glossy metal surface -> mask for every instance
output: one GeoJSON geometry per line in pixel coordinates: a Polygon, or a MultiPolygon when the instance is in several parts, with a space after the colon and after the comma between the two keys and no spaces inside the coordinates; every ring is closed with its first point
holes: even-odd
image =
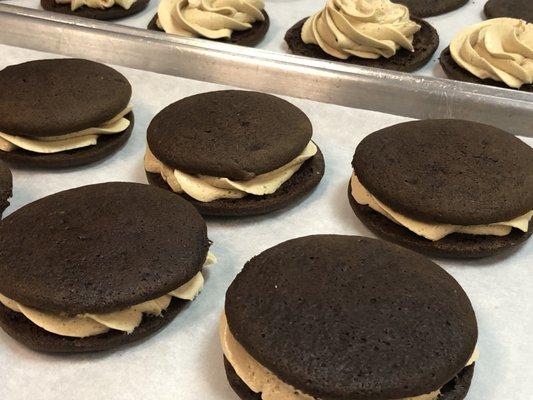
{"type": "Polygon", "coordinates": [[[463,83],[455,81],[354,66],[235,46],[206,40],[181,38],[145,30],[9,5],[0,4],[0,43],[75,57],[84,57],[103,62],[221,84],[364,109],[416,118],[463,118],[495,125],[520,135],[533,136],[533,94],[517,91],[463,83]]]}

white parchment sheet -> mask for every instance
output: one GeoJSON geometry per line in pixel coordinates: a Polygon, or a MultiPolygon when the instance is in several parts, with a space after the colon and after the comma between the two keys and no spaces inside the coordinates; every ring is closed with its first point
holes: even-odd
{"type": "MultiPolygon", "coordinates": [[[[298,21],[320,10],[326,4],[326,0],[264,0],[266,10],[270,17],[270,28],[264,40],[256,47],[262,49],[276,52],[289,53],[288,47],[285,43],[284,38],[286,31],[298,21]]],[[[425,19],[436,28],[440,37],[440,46],[429,63],[415,74],[439,77],[446,77],[440,66],[438,60],[441,51],[449,45],[452,38],[460,29],[484,20],[483,7],[487,0],[470,0],[467,4],[459,9],[449,13],[425,19]]],[[[159,0],[151,0],[147,8],[141,13],[111,23],[116,23],[145,29],[152,17],[156,14],[159,0]]],[[[8,0],[3,3],[41,9],[39,0],[8,0]]]]}
{"type": "MultiPolygon", "coordinates": [[[[212,250],[219,259],[218,264],[207,269],[205,288],[201,295],[166,328],[148,341],[109,353],[67,356],[44,355],[28,350],[0,331],[0,400],[32,399],[129,400],[238,400],[226,381],[218,338],[218,320],[222,310],[226,288],[248,259],[262,251],[282,241],[299,236],[320,233],[371,235],[355,216],[348,203],[346,190],[351,171],[350,163],[355,147],[365,135],[384,127],[407,120],[400,117],[294,99],[288,99],[307,113],[314,126],[314,139],[322,149],[326,162],[326,174],[318,189],[304,201],[291,209],[261,217],[241,219],[208,221],[209,237],[214,242],[212,250]]],[[[478,317],[480,357],[468,400],[524,400],[532,398],[533,366],[533,239],[510,256],[475,261],[436,261],[459,281],[471,298],[478,317]]],[[[61,190],[87,184],[109,181],[127,181],[146,182],[142,161],[145,147],[145,134],[148,123],[155,114],[168,104],[189,95],[224,88],[220,86],[124,68],[118,68],[133,85],[133,103],[136,121],[132,138],[122,150],[100,164],[69,170],[46,172],[14,169],[14,195],[8,214],[34,200],[61,190]]],[[[46,54],[0,45],[0,70],[7,65],[50,56],[46,54]]],[[[533,146],[533,138],[523,139],[533,146]]]]}

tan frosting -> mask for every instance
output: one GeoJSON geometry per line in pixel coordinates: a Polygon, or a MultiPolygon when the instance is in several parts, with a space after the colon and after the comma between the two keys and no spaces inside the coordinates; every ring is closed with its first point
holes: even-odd
{"type": "Polygon", "coordinates": [[[127,10],[131,8],[131,6],[138,0],[54,0],[58,4],[71,4],[71,10],[73,11],[83,6],[86,6],[90,8],[101,9],[105,9],[113,7],[115,4],[127,10]]]}
{"type": "Polygon", "coordinates": [[[265,17],[262,12],[265,4],[260,0],[161,0],[158,10],[158,18],[157,23],[158,27],[168,33],[189,37],[202,37],[213,39],[230,38],[234,31],[242,31],[250,29],[255,21],[264,21],[265,17]]]}
{"type": "Polygon", "coordinates": [[[508,86],[514,88],[520,88],[523,84],[533,84],[533,24],[518,19],[508,18],[498,18],[488,20],[464,29],[455,36],[450,45],[450,52],[455,62],[460,66],[481,79],[490,79],[503,82],[508,86]]]}
{"type": "Polygon", "coordinates": [[[317,147],[313,142],[309,142],[301,154],[287,164],[273,171],[259,175],[248,181],[235,181],[222,177],[216,177],[201,175],[192,175],[170,168],[157,159],[147,147],[145,158],[145,168],[148,172],[160,174],[175,193],[186,193],[198,201],[209,202],[219,199],[228,198],[241,198],[249,194],[260,196],[273,193],[296,172],[306,160],[314,156],[317,152],[317,147]]]}
{"type": "MultiPolygon", "coordinates": [[[[195,298],[202,289],[204,284],[203,274],[199,271],[191,280],[168,294],[152,300],[115,312],[103,314],[85,314],[72,317],[44,312],[23,305],[0,294],[0,303],[14,311],[21,313],[40,328],[58,335],[81,338],[101,334],[113,329],[130,333],[140,325],[144,314],[161,316],[163,311],[167,309],[173,297],[191,301],[195,298]]],[[[208,253],[204,266],[215,263],[216,259],[213,254],[208,253]]]]}
{"type": "Polygon", "coordinates": [[[421,29],[420,25],[410,20],[409,9],[403,5],[393,3],[389,0],[328,0],[325,8],[307,19],[302,27],[301,36],[304,43],[319,45],[323,51],[332,56],[341,59],[346,59],[352,56],[369,59],[376,59],[380,57],[391,58],[401,47],[413,52],[413,35],[421,29]]]}
{"type": "Polygon", "coordinates": [[[528,232],[529,222],[533,215],[533,210],[510,221],[497,222],[492,224],[484,225],[470,225],[466,226],[437,223],[428,223],[411,218],[401,214],[393,210],[384,204],[371,194],[360,182],[355,173],[353,173],[351,180],[352,195],[356,202],[368,206],[394,222],[405,227],[418,235],[433,241],[439,240],[452,233],[461,233],[479,235],[485,235],[504,236],[510,233],[513,227],[528,232]]]}
{"type": "MultiPolygon", "coordinates": [[[[255,393],[261,393],[262,400],[315,400],[315,398],[300,391],[280,379],[272,372],[266,368],[253,358],[234,337],[230,331],[226,317],[223,313],[221,320],[220,327],[220,337],[222,348],[224,355],[242,381],[255,393]]],[[[430,393],[418,396],[399,399],[397,400],[436,400],[440,393],[440,388],[430,393]]],[[[473,364],[479,357],[479,353],[476,347],[466,366],[473,364]]]]}
{"type": "Polygon", "coordinates": [[[9,152],[19,148],[36,153],[50,154],[89,146],[97,144],[98,137],[101,135],[109,135],[124,132],[129,127],[130,121],[123,117],[132,111],[132,107],[128,106],[127,108],[120,112],[117,116],[98,127],[90,128],[80,131],[63,135],[46,137],[42,137],[37,139],[24,136],[15,136],[0,132],[0,151],[4,151],[9,152]]]}

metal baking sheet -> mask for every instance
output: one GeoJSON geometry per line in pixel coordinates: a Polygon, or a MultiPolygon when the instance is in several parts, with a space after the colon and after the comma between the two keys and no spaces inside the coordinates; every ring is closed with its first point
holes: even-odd
{"type": "MultiPolygon", "coordinates": [[[[164,330],[150,340],[109,353],[67,356],[45,355],[28,350],[0,331],[0,400],[61,400],[73,398],[84,400],[238,400],[226,381],[218,338],[217,328],[227,287],[247,260],[265,249],[290,238],[319,233],[333,233],[372,236],[353,214],[346,196],[347,183],[351,173],[350,164],[354,149],[363,137],[376,130],[407,120],[403,117],[305,100],[286,98],[308,114],[314,128],[314,139],[322,149],[326,162],[326,172],[322,182],[315,192],[296,207],[261,217],[226,220],[208,220],[209,237],[214,243],[212,249],[220,261],[208,269],[205,288],[201,295],[164,330]]],[[[531,337],[533,329],[533,239],[510,255],[474,261],[435,260],[458,280],[471,298],[478,317],[480,358],[467,400],[523,400],[531,398],[533,347],[531,337]]],[[[100,163],[82,168],[51,172],[36,170],[14,169],[15,191],[8,214],[34,200],[61,190],[83,185],[114,180],[146,183],[142,160],[146,143],[146,129],[153,116],[171,102],[192,94],[225,88],[224,86],[127,68],[117,67],[133,85],[133,104],[136,122],[131,139],[121,151],[100,163]]],[[[54,55],[0,45],[0,67],[54,55]]],[[[533,138],[523,138],[532,147],[533,138]]]]}
{"type": "MultiPolygon", "coordinates": [[[[434,60],[418,74],[407,74],[310,59],[283,53],[282,35],[293,21],[319,7],[322,3],[317,1],[299,2],[267,2],[267,8],[273,15],[274,21],[268,37],[259,49],[245,48],[206,40],[181,38],[142,29],[152,15],[157,2],[152,0],[151,9],[125,22],[138,27],[89,20],[0,3],[0,42],[7,44],[72,56],[83,57],[115,64],[188,78],[302,98],[416,118],[462,118],[483,122],[504,128],[516,134],[533,136],[533,94],[514,90],[475,85],[439,78],[440,68],[434,60]],[[295,16],[296,10],[303,15],[295,16]]],[[[459,11],[429,20],[438,27],[443,45],[447,44],[455,31],[465,24],[481,20],[479,2],[475,1],[459,11]]],[[[28,4],[27,0],[21,0],[16,4],[28,4]]]]}

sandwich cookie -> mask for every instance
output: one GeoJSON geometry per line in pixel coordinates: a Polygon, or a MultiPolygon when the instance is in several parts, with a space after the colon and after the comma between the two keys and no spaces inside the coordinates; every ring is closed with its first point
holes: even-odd
{"type": "Polygon", "coordinates": [[[148,146],[145,158],[145,168],[149,183],[171,190],[189,201],[204,215],[241,216],[264,214],[287,206],[301,199],[318,185],[324,173],[324,160],[321,152],[312,140],[312,126],[306,115],[291,103],[271,95],[255,92],[228,90],[200,94],[185,98],[168,106],[153,119],[148,128],[148,146]]]}
{"type": "Polygon", "coordinates": [[[411,14],[418,17],[423,18],[439,15],[453,11],[465,5],[469,0],[397,0],[396,2],[404,5],[408,7],[411,14]]]}
{"type": "Polygon", "coordinates": [[[12,197],[12,176],[11,172],[5,163],[0,161],[0,218],[3,212],[9,205],[8,199],[12,197]]]}
{"type": "Polygon", "coordinates": [[[193,37],[209,39],[233,44],[252,47],[261,42],[269,28],[270,22],[269,17],[264,8],[263,0],[228,1],[223,4],[216,0],[160,0],[158,11],[148,25],[148,29],[186,37],[193,37]]]}
{"type": "Polygon", "coordinates": [[[111,20],[123,18],[143,11],[148,5],[150,0],[41,0],[41,5],[43,9],[54,12],[99,20],[111,20]]]}
{"type": "Polygon", "coordinates": [[[348,195],[352,208],[361,221],[377,235],[412,249],[435,256],[470,258],[489,256],[514,247],[530,237],[533,229],[533,149],[513,135],[491,126],[462,120],[424,120],[398,124],[370,134],[357,147],[352,163],[353,171],[348,190],[348,195]]]}
{"type": "Polygon", "coordinates": [[[504,17],[520,19],[524,20],[530,23],[533,23],[533,2],[530,0],[489,0],[484,7],[484,12],[487,18],[499,18],[504,17]]]}
{"type": "Polygon", "coordinates": [[[470,385],[476,360],[477,322],[471,303],[460,285],[439,266],[421,255],[387,242],[355,236],[317,235],[290,240],[267,250],[249,261],[228,289],[220,332],[227,376],[230,384],[242,400],[381,400],[393,399],[426,400],[460,400],[465,398],[470,385]]]}
{"type": "Polygon", "coordinates": [[[340,61],[356,65],[408,72],[419,69],[429,61],[439,45],[439,37],[436,30],[427,22],[410,16],[409,9],[403,5],[394,3],[389,0],[368,0],[347,2],[340,0],[328,0],[324,9],[313,15],[298,22],[286,33],[285,38],[289,48],[294,54],[334,61],[340,61]]]}
{"type": "Polygon", "coordinates": [[[25,206],[7,217],[0,226],[0,327],[16,340],[33,349],[46,352],[85,352],[106,350],[146,338],[168,324],[203,288],[202,267],[214,260],[208,253],[209,244],[205,222],[190,204],[163,190],[140,184],[115,182],[81,187],[52,195],[25,206]]]}
{"type": "Polygon", "coordinates": [[[92,61],[77,59],[48,59],[28,62],[8,67],[0,72],[0,158],[10,163],[28,167],[49,168],[64,168],[78,166],[94,162],[108,156],[123,146],[130,136],[133,128],[134,119],[130,102],[132,90],[130,84],[124,76],[112,68],[92,61]]]}
{"type": "Polygon", "coordinates": [[[533,24],[518,19],[508,18],[494,18],[466,28],[459,32],[452,41],[449,47],[444,50],[440,57],[440,63],[444,71],[449,78],[467,82],[533,92],[533,24]]]}

